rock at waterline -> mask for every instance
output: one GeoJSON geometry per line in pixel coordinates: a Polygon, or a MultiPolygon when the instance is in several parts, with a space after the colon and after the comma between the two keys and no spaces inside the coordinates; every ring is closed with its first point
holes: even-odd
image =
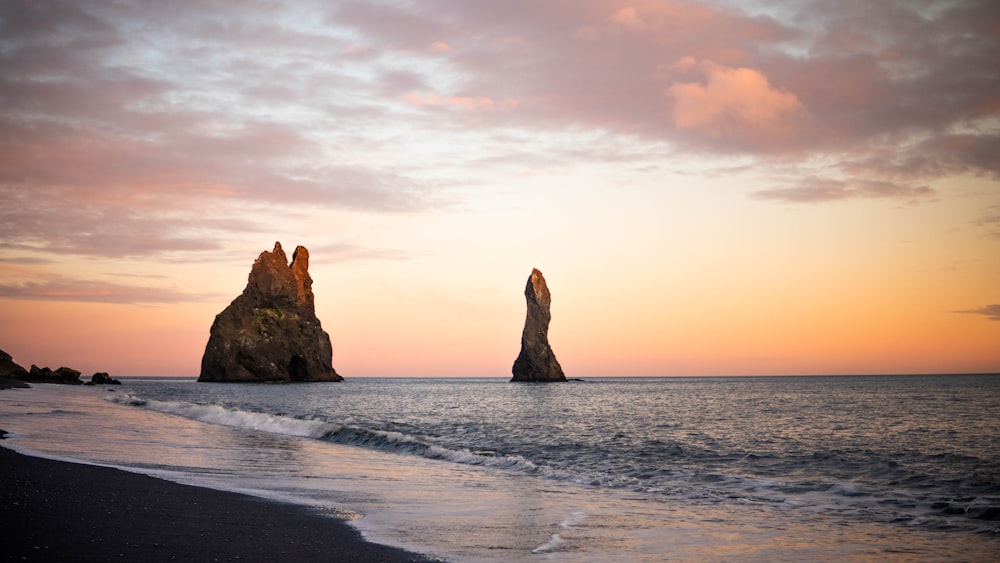
{"type": "Polygon", "coordinates": [[[84,381],[80,380],[81,372],[64,366],[54,370],[47,367],[40,367],[32,363],[27,381],[49,383],[57,383],[73,385],[82,385],[84,381]]]}
{"type": "MultiPolygon", "coordinates": [[[[84,383],[80,378],[82,373],[72,368],[63,367],[53,370],[47,367],[42,367],[32,364],[30,370],[26,370],[21,366],[13,362],[12,356],[0,349],[0,379],[4,379],[10,387],[9,381],[76,385],[101,383],[120,384],[118,380],[112,378],[105,372],[98,372],[93,375],[91,381],[84,383]]],[[[27,387],[27,385],[19,385],[16,387],[27,387]]]]}
{"type": "Polygon", "coordinates": [[[108,373],[104,372],[98,372],[93,374],[90,381],[85,384],[88,385],[119,385],[122,383],[120,381],[111,377],[108,373]]]}
{"type": "Polygon", "coordinates": [[[291,381],[298,382],[343,381],[332,366],[332,348],[329,335],[323,330],[315,312],[311,278],[308,272],[309,253],[305,247],[297,246],[290,265],[280,243],[276,242],[273,251],[263,251],[253,264],[244,292],[215,318],[203,357],[199,382],[256,382],[291,381]]]}
{"type": "Polygon", "coordinates": [[[538,269],[533,269],[526,286],[525,293],[527,304],[526,320],[522,334],[520,353],[512,367],[513,376],[511,381],[535,382],[568,381],[549,344],[547,335],[551,316],[550,312],[551,296],[544,277],[538,269]]]}
{"type": "Polygon", "coordinates": [[[0,349],[0,377],[13,379],[24,380],[29,377],[29,372],[20,365],[14,362],[12,356],[4,351],[0,349]]]}

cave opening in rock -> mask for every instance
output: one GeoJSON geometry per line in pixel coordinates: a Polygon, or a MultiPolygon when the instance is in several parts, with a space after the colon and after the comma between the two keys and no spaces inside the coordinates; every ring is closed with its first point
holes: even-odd
{"type": "Polygon", "coordinates": [[[306,361],[299,355],[294,355],[291,359],[288,365],[288,371],[291,381],[303,381],[307,379],[308,375],[308,371],[306,361]]]}

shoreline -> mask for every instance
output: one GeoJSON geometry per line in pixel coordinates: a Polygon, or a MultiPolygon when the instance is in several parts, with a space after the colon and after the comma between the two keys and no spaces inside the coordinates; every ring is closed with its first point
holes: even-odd
{"type": "Polygon", "coordinates": [[[0,390],[19,389],[26,389],[32,386],[27,382],[11,378],[4,377],[0,377],[0,390]]]}
{"type": "Polygon", "coordinates": [[[250,496],[181,484],[118,469],[52,460],[21,454],[0,444],[0,525],[4,532],[4,560],[96,560],[170,561],[193,560],[238,561],[367,561],[393,563],[436,561],[426,556],[370,542],[345,521],[312,509],[250,496]]]}

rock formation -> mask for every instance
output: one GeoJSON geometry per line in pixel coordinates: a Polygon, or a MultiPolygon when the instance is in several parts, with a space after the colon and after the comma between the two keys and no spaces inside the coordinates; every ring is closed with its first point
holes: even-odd
{"type": "Polygon", "coordinates": [[[0,377],[5,378],[24,380],[28,378],[29,372],[20,365],[14,362],[11,355],[0,349],[0,377]]]}
{"type": "Polygon", "coordinates": [[[108,373],[104,372],[97,372],[92,375],[91,380],[85,383],[85,385],[119,385],[122,383],[120,381],[111,377],[108,373]]]}
{"type": "Polygon", "coordinates": [[[67,367],[61,367],[56,370],[52,370],[48,367],[40,368],[32,363],[29,373],[28,381],[33,381],[47,383],[61,383],[75,385],[82,385],[84,381],[80,380],[81,372],[67,367]]]}
{"type": "MultiPolygon", "coordinates": [[[[85,383],[80,378],[82,373],[72,368],[64,367],[53,370],[47,367],[42,367],[32,364],[30,370],[26,370],[21,366],[12,361],[12,357],[0,349],[0,379],[23,381],[38,383],[48,383],[80,385],[85,383]]],[[[93,375],[91,381],[85,384],[91,385],[93,381],[98,380],[97,383],[104,383],[121,384],[118,380],[112,379],[107,373],[99,372],[93,375]]]]}
{"type": "Polygon", "coordinates": [[[332,348],[329,335],[323,330],[315,312],[311,278],[308,273],[308,250],[300,245],[295,249],[290,266],[280,243],[276,242],[273,251],[263,251],[253,264],[244,292],[215,318],[202,361],[199,382],[342,381],[332,366],[332,348]]]}
{"type": "Polygon", "coordinates": [[[520,354],[515,361],[512,369],[513,377],[511,381],[545,382],[567,380],[549,344],[547,334],[551,317],[550,310],[551,296],[543,275],[539,270],[533,269],[525,289],[527,308],[526,320],[522,334],[520,354]]]}

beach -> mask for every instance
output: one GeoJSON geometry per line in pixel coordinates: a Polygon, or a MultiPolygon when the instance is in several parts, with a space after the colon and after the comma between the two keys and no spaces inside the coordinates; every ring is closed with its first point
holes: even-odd
{"type": "Polygon", "coordinates": [[[341,520],[312,509],[239,494],[189,486],[111,468],[63,462],[22,455],[6,448],[0,448],[3,549],[5,560],[174,561],[367,561],[394,562],[430,561],[424,557],[398,549],[364,541],[359,532],[341,520]]]}
{"type": "MultiPolygon", "coordinates": [[[[343,520],[315,509],[241,494],[185,485],[118,469],[46,459],[20,454],[0,444],[0,529],[4,530],[3,553],[4,560],[70,560],[105,561],[118,559],[149,562],[194,560],[231,561],[376,561],[388,563],[430,561],[427,557],[363,540],[359,532],[343,520]]],[[[0,390],[29,388],[25,383],[0,377],[0,390]]],[[[0,429],[0,440],[7,433],[0,429]]]]}

